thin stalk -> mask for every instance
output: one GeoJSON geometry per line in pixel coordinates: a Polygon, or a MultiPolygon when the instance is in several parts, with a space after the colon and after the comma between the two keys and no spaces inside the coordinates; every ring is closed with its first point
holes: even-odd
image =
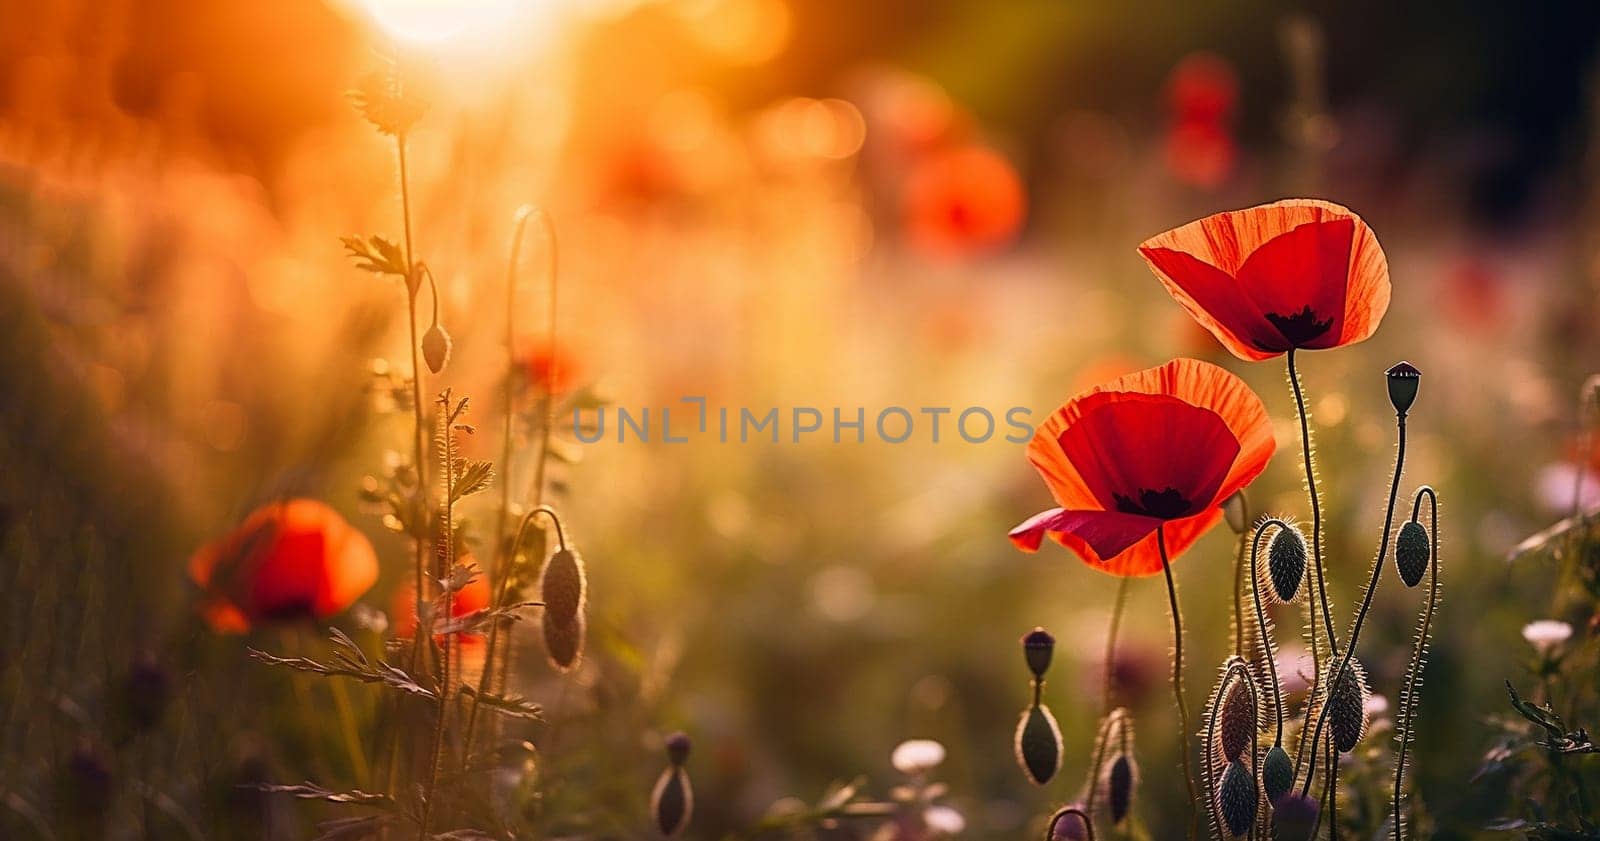
{"type": "MultiPolygon", "coordinates": [[[[453,513],[455,472],[452,425],[457,417],[449,405],[449,390],[440,399],[444,425],[442,433],[444,449],[444,510],[442,514],[441,559],[443,567],[441,578],[443,585],[443,610],[447,620],[453,618],[454,611],[452,587],[454,579],[453,513]]],[[[450,700],[450,670],[455,638],[454,632],[445,635],[440,657],[440,672],[438,684],[438,708],[426,786],[419,823],[418,841],[424,841],[429,835],[432,807],[437,787],[444,748],[444,737],[450,700]]],[[[431,636],[433,622],[431,617],[424,635],[419,615],[418,637],[431,636]]]]}
{"type": "Polygon", "coordinates": [[[1060,808],[1056,811],[1047,825],[1043,841],[1052,841],[1055,835],[1055,828],[1062,818],[1069,816],[1077,816],[1082,822],[1086,831],[1087,841],[1095,841],[1095,833],[1092,820],[1086,810],[1071,805],[1060,808]]]}
{"type": "Polygon", "coordinates": [[[1195,839],[1195,804],[1198,794],[1189,753],[1190,722],[1183,687],[1183,646],[1182,623],[1176,588],[1165,543],[1163,523],[1156,531],[1158,549],[1165,578],[1174,633],[1174,662],[1172,676],[1172,686],[1179,713],[1180,725],[1180,753],[1188,794],[1188,838],[1195,839]]]}
{"type": "Polygon", "coordinates": [[[1296,404],[1301,433],[1304,468],[1312,513],[1312,545],[1317,587],[1324,625],[1331,652],[1337,655],[1339,647],[1332,619],[1327,591],[1321,532],[1321,512],[1316,478],[1313,462],[1313,450],[1307,409],[1295,360],[1295,349],[1291,348],[1286,355],[1288,372],[1296,404]]]}
{"type": "Polygon", "coordinates": [[[370,769],[365,750],[361,743],[357,724],[345,680],[333,680],[328,682],[335,704],[345,748],[352,764],[352,768],[359,786],[369,785],[370,769]]]}
{"type": "MultiPolygon", "coordinates": [[[[1254,708],[1260,710],[1260,695],[1243,659],[1235,656],[1224,672],[1215,697],[1215,706],[1208,718],[1205,748],[1207,759],[1205,771],[1208,794],[1208,809],[1217,838],[1226,838],[1218,811],[1218,799],[1212,770],[1215,766],[1216,723],[1220,715],[1220,706],[1234,680],[1243,680],[1249,690],[1254,708]]],[[[1256,773],[1255,764],[1259,755],[1259,729],[1252,732],[1252,774],[1256,773]]],[[[1253,824],[1252,835],[1255,828],[1253,824]]]]}
{"type": "MultiPolygon", "coordinates": [[[[1377,557],[1373,565],[1370,578],[1352,627],[1350,637],[1342,658],[1327,684],[1329,695],[1335,692],[1355,652],[1360,633],[1369,611],[1387,554],[1393,525],[1394,508],[1403,471],[1406,447],[1406,415],[1397,415],[1398,448],[1391,488],[1386,507],[1385,521],[1377,557]]],[[[1331,704],[1323,703],[1318,716],[1311,743],[1314,750],[1320,738],[1331,704]]],[[[1308,792],[1315,769],[1313,765],[1308,771],[1302,794],[1308,792]]]]}
{"type": "Polygon", "coordinates": [[[1429,595],[1401,694],[1396,723],[1399,740],[1391,805],[1394,841],[1403,841],[1404,833],[1402,808],[1403,778],[1409,744],[1412,739],[1418,704],[1417,693],[1432,622],[1438,601],[1439,589],[1439,562],[1438,549],[1437,496],[1431,487],[1424,486],[1415,494],[1411,522],[1417,521],[1423,496],[1427,496],[1430,505],[1429,520],[1431,543],[1431,552],[1429,560],[1429,595]]]}
{"type": "Polygon", "coordinates": [[[1259,549],[1261,540],[1268,528],[1275,527],[1282,529],[1291,528],[1286,522],[1277,518],[1269,518],[1257,526],[1251,542],[1250,563],[1251,586],[1263,658],[1267,665],[1274,699],[1275,721],[1274,747],[1281,746],[1284,726],[1283,699],[1270,638],[1267,629],[1267,620],[1259,589],[1259,549]]]}
{"type": "Polygon", "coordinates": [[[1313,661],[1313,674],[1304,707],[1302,722],[1297,734],[1295,756],[1294,777],[1298,778],[1303,760],[1312,765],[1316,765],[1317,757],[1305,748],[1310,729],[1307,725],[1316,706],[1322,690],[1322,661],[1316,627],[1316,599],[1307,595],[1307,626],[1310,651],[1313,661]]]}
{"type": "Polygon", "coordinates": [[[1246,645],[1245,620],[1243,605],[1243,583],[1246,540],[1244,534],[1237,535],[1234,570],[1232,620],[1235,656],[1243,657],[1246,645]]]}
{"type": "Polygon", "coordinates": [[[1103,717],[1098,727],[1093,763],[1085,782],[1085,792],[1082,798],[1085,810],[1093,813],[1100,780],[1100,770],[1103,766],[1103,761],[1113,735],[1113,728],[1118,725],[1114,718],[1121,716],[1121,710],[1114,713],[1109,713],[1103,717]]]}
{"type": "MultiPolygon", "coordinates": [[[[412,392],[414,415],[414,462],[417,478],[418,508],[425,523],[430,520],[425,437],[425,420],[421,388],[422,366],[419,353],[420,342],[417,326],[417,296],[420,286],[415,267],[410,205],[407,160],[407,139],[403,132],[395,135],[398,158],[398,170],[404,235],[410,356],[412,371],[412,392]]],[[[426,598],[424,565],[427,552],[427,534],[419,532],[414,535],[415,558],[414,579],[416,615],[420,617],[426,598]]],[[[413,668],[420,668],[424,649],[419,636],[413,643],[413,668]]]]}
{"type": "Polygon", "coordinates": [[[1084,800],[1086,810],[1092,814],[1108,739],[1114,699],[1113,689],[1115,677],[1115,654],[1130,578],[1122,577],[1119,581],[1109,624],[1104,663],[1102,703],[1103,715],[1100,737],[1097,741],[1095,755],[1087,782],[1087,790],[1084,800]]]}

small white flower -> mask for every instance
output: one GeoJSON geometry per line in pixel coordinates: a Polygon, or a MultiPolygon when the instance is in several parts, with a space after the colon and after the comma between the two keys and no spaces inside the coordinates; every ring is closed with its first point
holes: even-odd
{"type": "Polygon", "coordinates": [[[933,805],[923,811],[923,821],[929,831],[936,835],[949,836],[959,835],[965,828],[965,820],[962,814],[953,808],[941,805],[933,805]]]}
{"type": "Polygon", "coordinates": [[[1521,636],[1541,654],[1547,654],[1568,640],[1574,631],[1569,623],[1556,620],[1538,620],[1525,625],[1521,636]]]}
{"type": "Polygon", "coordinates": [[[936,767],[944,761],[946,754],[944,746],[936,741],[924,739],[915,739],[903,742],[894,749],[891,758],[892,765],[900,772],[909,775],[921,774],[936,767]]]}

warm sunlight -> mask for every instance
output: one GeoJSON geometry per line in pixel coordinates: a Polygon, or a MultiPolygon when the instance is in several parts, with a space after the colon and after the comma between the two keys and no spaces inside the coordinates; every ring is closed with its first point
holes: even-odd
{"type": "Polygon", "coordinates": [[[356,0],[381,28],[396,38],[417,42],[437,42],[452,39],[467,32],[482,34],[491,32],[531,5],[547,5],[551,0],[356,0]]]}

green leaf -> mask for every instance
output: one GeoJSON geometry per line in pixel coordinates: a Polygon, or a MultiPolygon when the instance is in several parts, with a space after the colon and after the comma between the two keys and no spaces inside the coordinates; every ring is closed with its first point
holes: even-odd
{"type": "Polygon", "coordinates": [[[463,459],[458,467],[458,474],[453,484],[452,501],[486,490],[491,484],[494,478],[493,463],[487,460],[463,459]]]}
{"type": "Polygon", "coordinates": [[[345,236],[341,241],[350,257],[355,261],[357,268],[370,272],[406,277],[408,273],[405,258],[399,246],[379,236],[372,236],[364,240],[358,236],[345,236]]]}

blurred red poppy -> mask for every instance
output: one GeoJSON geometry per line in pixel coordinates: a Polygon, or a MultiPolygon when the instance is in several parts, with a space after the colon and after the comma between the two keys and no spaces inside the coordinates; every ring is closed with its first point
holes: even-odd
{"type": "Polygon", "coordinates": [[[1209,188],[1221,186],[1233,172],[1237,156],[1236,146],[1231,133],[1224,125],[1208,122],[1183,122],[1169,128],[1165,145],[1165,152],[1168,168],[1176,179],[1191,186],[1209,188]]]}
{"type": "Polygon", "coordinates": [[[1264,360],[1295,348],[1324,349],[1355,343],[1371,336],[1390,304],[1390,282],[1386,258],[1369,226],[1343,206],[1316,200],[1288,200],[1241,210],[1216,214],[1156,236],[1139,246],[1140,253],[1176,300],[1236,356],[1248,360],[1264,360]]]}
{"type": "MultiPolygon", "coordinates": [[[[459,619],[488,608],[491,601],[490,588],[486,577],[479,573],[460,589],[451,594],[450,617],[459,619]]],[[[395,596],[391,613],[396,633],[399,637],[408,638],[415,633],[417,622],[415,588],[408,584],[399,589],[395,596]]],[[[483,634],[475,632],[465,632],[457,636],[465,646],[483,642],[483,634]]],[[[457,558],[458,563],[470,566],[476,566],[470,554],[457,558]]],[[[443,642],[443,635],[436,635],[436,641],[443,642]]]]}
{"type": "Polygon", "coordinates": [[[562,394],[572,390],[581,372],[575,357],[565,347],[541,342],[530,346],[522,355],[524,369],[530,383],[552,394],[562,394]]]}
{"type": "Polygon", "coordinates": [[[946,150],[920,161],[909,177],[904,191],[902,211],[906,233],[912,245],[927,255],[944,258],[967,256],[994,251],[1012,242],[1020,231],[1026,212],[1026,195],[1021,181],[1012,165],[995,151],[976,145],[946,150]]]}
{"type": "Polygon", "coordinates": [[[1117,576],[1146,576],[1163,571],[1155,532],[1163,528],[1169,559],[1176,558],[1221,518],[1220,504],[1261,474],[1276,445],[1262,400],[1239,378],[1215,365],[1191,359],[1176,359],[1158,367],[1130,374],[1077,395],[1057,410],[1039,428],[1027,449],[1029,460],[1040,473],[1060,507],[1040,513],[1013,529],[1009,537],[1024,551],[1036,551],[1046,535],[1075,551],[1088,565],[1117,576]]]}
{"type": "Polygon", "coordinates": [[[218,632],[243,633],[259,625],[279,621],[324,620],[345,610],[377,580],[378,566],[376,554],[368,539],[325,503],[309,499],[292,499],[261,506],[229,534],[198,549],[189,561],[189,577],[208,594],[201,613],[218,632]]]}
{"type": "Polygon", "coordinates": [[[1168,107],[1174,122],[1193,124],[1199,123],[1216,124],[1231,119],[1238,101],[1238,78],[1232,67],[1225,59],[1210,53],[1195,53],[1186,57],[1175,66],[1168,78],[1166,92],[1168,107]]]}

